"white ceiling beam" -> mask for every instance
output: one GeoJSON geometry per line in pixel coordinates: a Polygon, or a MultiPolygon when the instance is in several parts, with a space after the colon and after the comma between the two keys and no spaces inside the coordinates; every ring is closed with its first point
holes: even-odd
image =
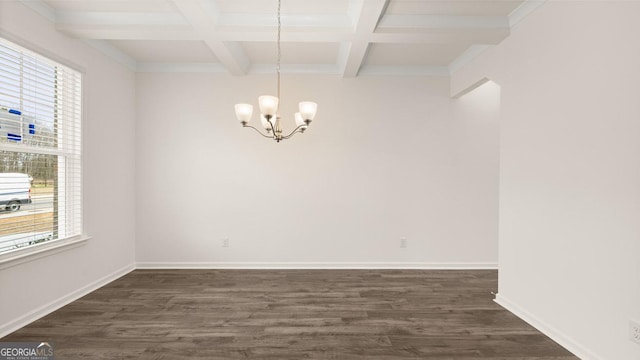
{"type": "MultiPolygon", "coordinates": [[[[218,41],[239,42],[249,41],[254,42],[275,42],[276,36],[275,32],[253,31],[249,32],[241,31],[219,31],[203,36],[201,32],[195,33],[190,26],[162,27],[140,26],[119,26],[97,25],[77,25],[61,24],[56,26],[56,29],[78,38],[116,40],[202,40],[206,38],[218,41]]],[[[348,41],[353,38],[352,32],[316,32],[302,31],[282,33],[282,42],[333,42],[348,41]]]]}
{"type": "Polygon", "coordinates": [[[444,66],[379,66],[363,65],[359,71],[359,75],[379,75],[402,76],[443,76],[445,77],[450,75],[448,67],[444,66]]]}
{"type": "Polygon", "coordinates": [[[478,56],[493,46],[491,45],[476,45],[471,46],[463,53],[450,63],[448,67],[451,74],[452,74],[469,63],[478,56]]]}
{"type": "Polygon", "coordinates": [[[351,78],[352,77],[356,77],[366,57],[369,50],[370,44],[368,41],[352,41],[354,42],[347,43],[345,47],[346,51],[339,53],[345,58],[337,60],[343,66],[342,73],[343,77],[351,78]]]}
{"type": "Polygon", "coordinates": [[[440,30],[436,32],[410,33],[375,33],[370,35],[369,41],[373,43],[402,43],[431,44],[463,43],[476,44],[497,44],[506,38],[510,33],[510,29],[475,29],[474,31],[462,30],[440,30]]]}
{"type": "Polygon", "coordinates": [[[505,16],[454,16],[432,15],[385,15],[381,20],[377,28],[377,32],[382,32],[405,31],[410,30],[414,31],[444,29],[509,29],[509,18],[505,16]]]}
{"type": "Polygon", "coordinates": [[[356,29],[362,8],[364,0],[348,0],[348,6],[347,13],[349,17],[351,20],[351,27],[354,32],[356,29]]]}
{"type": "MultiPolygon", "coordinates": [[[[137,64],[136,70],[139,72],[164,73],[214,73],[216,74],[227,73],[227,70],[219,63],[162,63],[145,62],[137,64]]],[[[334,64],[284,64],[281,69],[281,73],[287,75],[313,74],[336,75],[340,74],[338,67],[334,64]]],[[[275,70],[272,64],[253,64],[249,69],[249,74],[273,74],[275,70]]]]}
{"type": "Polygon", "coordinates": [[[508,17],[509,19],[510,28],[514,28],[518,23],[545,3],[548,0],[525,0],[523,3],[510,13],[508,17]]]}
{"type": "Polygon", "coordinates": [[[120,63],[124,65],[128,68],[133,71],[137,71],[137,64],[136,60],[132,58],[117,48],[112,45],[107,41],[90,39],[85,39],[83,41],[97,50],[120,63]]]}
{"type": "MultiPolygon", "coordinates": [[[[203,35],[193,32],[190,27],[179,26],[173,28],[149,26],[141,27],[135,26],[75,25],[61,24],[56,26],[57,29],[74,37],[88,39],[121,40],[203,40],[203,35]]],[[[481,44],[497,44],[509,35],[509,29],[477,29],[476,31],[446,30],[429,33],[374,33],[358,37],[359,41],[369,43],[390,43],[443,44],[453,42],[459,42],[481,44]]],[[[294,32],[290,31],[282,34],[282,42],[334,42],[343,43],[356,41],[356,35],[351,32],[316,32],[306,31],[294,32]]],[[[274,33],[261,31],[251,32],[224,32],[218,31],[205,37],[220,42],[275,42],[275,37],[274,33]]],[[[348,53],[344,53],[344,61],[348,58],[348,53]]]]}
{"type": "Polygon", "coordinates": [[[246,75],[251,64],[243,49],[239,43],[235,42],[225,42],[217,40],[211,40],[209,39],[204,41],[209,47],[218,59],[229,72],[234,75],[246,75]]]}
{"type": "MultiPolygon", "coordinates": [[[[342,39],[351,39],[355,36],[350,28],[343,27],[339,28],[283,28],[281,35],[282,41],[300,41],[299,38],[306,42],[307,37],[310,42],[327,41],[339,41],[342,39]]],[[[261,28],[257,27],[216,27],[215,36],[228,39],[241,39],[237,41],[275,41],[278,28],[274,27],[261,28]],[[243,40],[249,37],[256,40],[243,40]]]]}
{"type": "MultiPolygon", "coordinates": [[[[281,14],[281,21],[283,30],[290,28],[352,28],[352,23],[350,17],[346,14],[281,14]]],[[[216,26],[225,27],[239,27],[245,29],[250,29],[256,27],[271,28],[275,31],[277,24],[276,16],[273,14],[240,14],[230,13],[220,16],[216,26]]]]}
{"type": "Polygon", "coordinates": [[[200,0],[199,3],[200,4],[202,8],[211,20],[212,20],[213,24],[217,24],[219,22],[220,16],[220,12],[216,3],[217,0],[200,0]]]}
{"type": "MultiPolygon", "coordinates": [[[[281,64],[281,74],[315,74],[320,73],[326,75],[337,75],[341,74],[339,68],[334,64],[281,64]]],[[[273,74],[275,71],[273,64],[253,64],[249,70],[249,74],[273,74]]]]}
{"type": "Polygon", "coordinates": [[[52,22],[56,22],[56,11],[50,6],[41,0],[20,0],[21,3],[47,19],[52,22]]]}
{"type": "Polygon", "coordinates": [[[61,24],[92,25],[102,25],[121,26],[125,25],[146,26],[152,26],[156,25],[167,26],[185,26],[189,24],[183,16],[177,13],[147,13],[135,12],[131,13],[121,12],[56,12],[56,23],[61,24]]]}
{"type": "Polygon", "coordinates": [[[198,0],[172,0],[177,9],[193,28],[196,31],[206,31],[214,28],[216,19],[211,18],[210,14],[205,9],[202,2],[198,0]]]}
{"type": "Polygon", "coordinates": [[[56,25],[56,29],[73,37],[86,39],[121,40],[201,40],[200,36],[192,31],[191,27],[180,27],[176,28],[160,27],[141,27],[131,26],[123,27],[103,26],[81,25],[73,25],[62,24],[56,25]]]}
{"type": "Polygon", "coordinates": [[[248,58],[239,44],[223,40],[215,36],[215,22],[219,20],[219,16],[216,15],[217,11],[213,2],[205,0],[173,0],[174,4],[191,25],[195,31],[200,37],[209,47],[225,68],[233,75],[245,75],[250,64],[248,58]]]}
{"type": "Polygon", "coordinates": [[[346,67],[347,63],[346,63],[349,57],[350,48],[352,43],[350,42],[342,42],[339,47],[338,51],[337,60],[337,65],[340,70],[341,68],[341,74],[344,74],[344,71],[346,67]]]}
{"type": "Polygon", "coordinates": [[[227,71],[221,64],[217,63],[138,63],[137,68],[137,72],[150,72],[181,73],[226,73],[227,71]]]}
{"type": "MultiPolygon", "coordinates": [[[[344,66],[343,73],[343,77],[353,77],[357,76],[358,72],[366,57],[369,47],[369,37],[375,30],[381,17],[387,6],[389,0],[361,0],[359,4],[360,8],[357,21],[355,21],[354,38],[349,45],[345,46],[345,50],[341,54],[346,57],[337,61],[344,66]]],[[[356,12],[357,6],[356,2],[351,5],[356,6],[352,11],[356,12]]]]}

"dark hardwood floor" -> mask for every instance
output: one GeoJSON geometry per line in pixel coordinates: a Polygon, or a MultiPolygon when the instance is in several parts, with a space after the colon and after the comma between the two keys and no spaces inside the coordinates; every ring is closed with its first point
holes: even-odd
{"type": "Polygon", "coordinates": [[[49,341],[54,343],[58,360],[75,359],[165,359],[169,360],[216,359],[437,359],[572,360],[578,359],[560,346],[493,302],[491,291],[497,291],[497,272],[489,270],[458,271],[410,270],[137,270],[10,335],[0,341],[49,341]]]}

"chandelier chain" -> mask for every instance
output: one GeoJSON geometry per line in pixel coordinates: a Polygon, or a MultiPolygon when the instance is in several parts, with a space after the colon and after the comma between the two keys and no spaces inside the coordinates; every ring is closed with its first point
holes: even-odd
{"type": "Polygon", "coordinates": [[[277,72],[277,96],[280,100],[281,97],[280,92],[280,83],[281,61],[281,43],[280,45],[281,39],[281,0],[278,0],[277,19],[278,24],[277,35],[277,68],[276,66],[277,72]]]}

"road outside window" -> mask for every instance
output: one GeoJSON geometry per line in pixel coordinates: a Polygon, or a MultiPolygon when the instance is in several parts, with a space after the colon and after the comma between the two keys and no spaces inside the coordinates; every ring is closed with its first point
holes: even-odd
{"type": "Polygon", "coordinates": [[[0,152],[0,252],[6,251],[55,239],[58,219],[55,203],[57,203],[57,157],[53,155],[20,153],[12,153],[0,152]]]}

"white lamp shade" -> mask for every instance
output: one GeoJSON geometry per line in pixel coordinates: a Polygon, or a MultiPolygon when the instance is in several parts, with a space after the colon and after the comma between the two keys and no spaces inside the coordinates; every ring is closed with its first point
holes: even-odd
{"type": "Polygon", "coordinates": [[[237,118],[240,122],[249,122],[252,116],[253,108],[253,106],[249,104],[236,104],[235,106],[235,110],[237,118]]]}
{"type": "Polygon", "coordinates": [[[300,112],[296,112],[294,116],[295,120],[296,127],[304,126],[302,127],[304,128],[308,127],[307,126],[300,112]]]}
{"type": "Polygon", "coordinates": [[[306,101],[304,102],[300,102],[299,105],[299,110],[301,115],[304,120],[313,120],[316,114],[317,110],[317,103],[313,102],[306,101]]]}
{"type": "MultiPolygon", "coordinates": [[[[260,118],[262,125],[265,129],[266,130],[272,130],[272,128],[269,122],[263,114],[262,115],[261,113],[260,118]]],[[[275,125],[274,120],[271,120],[275,127],[275,125]]]]}
{"type": "Polygon", "coordinates": [[[264,96],[259,96],[259,105],[261,113],[265,115],[269,115],[273,116],[277,113],[279,100],[276,96],[262,95],[264,96]]]}

